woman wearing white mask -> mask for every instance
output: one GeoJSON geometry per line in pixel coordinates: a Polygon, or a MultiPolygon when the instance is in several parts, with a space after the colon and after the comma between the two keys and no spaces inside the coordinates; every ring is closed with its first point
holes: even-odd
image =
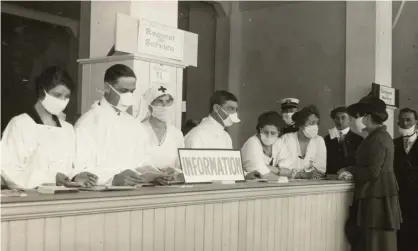
{"type": "Polygon", "coordinates": [[[318,127],[320,116],[318,109],[312,105],[304,108],[293,115],[292,118],[298,128],[297,132],[285,134],[282,137],[291,155],[292,155],[293,163],[292,167],[294,171],[294,175],[293,178],[300,179],[313,179],[322,178],[326,171],[326,147],[324,139],[318,135],[318,127]]]}
{"type": "MultiPolygon", "coordinates": [[[[15,189],[26,189],[35,188],[44,183],[57,183],[60,185],[76,185],[69,182],[75,175],[73,167],[73,162],[75,155],[75,133],[72,125],[63,120],[58,115],[67,107],[71,93],[76,88],[67,72],[59,67],[50,67],[43,72],[36,80],[36,84],[38,99],[34,107],[26,112],[13,118],[5,129],[1,143],[2,158],[1,162],[2,168],[2,178],[6,181],[7,187],[15,189]]],[[[95,175],[85,173],[76,177],[76,181],[93,185],[96,180],[95,175]]]]}
{"type": "Polygon", "coordinates": [[[338,172],[339,178],[343,178],[347,174],[354,178],[355,187],[353,201],[350,211],[350,215],[345,228],[347,236],[353,250],[382,251],[397,251],[397,238],[396,234],[399,229],[402,219],[398,196],[398,186],[393,167],[394,161],[394,145],[390,135],[383,124],[389,117],[386,111],[386,104],[377,97],[367,96],[356,103],[348,107],[348,114],[356,119],[355,124],[359,132],[363,131],[367,132],[367,136],[357,149],[355,166],[344,168],[338,172]]]}
{"type": "Polygon", "coordinates": [[[256,171],[260,174],[260,178],[271,179],[277,180],[279,176],[284,176],[291,177],[292,171],[291,172],[292,159],[283,140],[279,136],[279,130],[281,122],[281,118],[279,114],[273,111],[263,113],[259,117],[257,127],[256,126],[257,133],[248,139],[241,149],[243,166],[244,170],[250,173],[256,171]]]}
{"type": "Polygon", "coordinates": [[[174,116],[174,96],[170,87],[166,85],[155,85],[144,93],[144,100],[149,103],[150,109],[150,115],[142,124],[147,132],[149,151],[150,156],[154,165],[161,170],[166,171],[169,173],[176,172],[181,172],[181,171],[178,159],[178,148],[184,148],[184,139],[181,131],[170,123],[170,121],[174,116]]]}

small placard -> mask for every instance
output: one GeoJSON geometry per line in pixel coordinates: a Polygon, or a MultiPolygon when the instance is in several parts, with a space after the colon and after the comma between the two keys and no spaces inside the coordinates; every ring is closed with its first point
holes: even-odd
{"type": "Polygon", "coordinates": [[[139,23],[138,40],[138,52],[153,55],[158,57],[174,59],[179,60],[183,60],[183,43],[184,35],[183,31],[178,29],[166,26],[153,22],[148,21],[141,18],[139,23]]]}
{"type": "Polygon", "coordinates": [[[385,102],[386,105],[391,106],[398,107],[399,105],[399,92],[397,89],[386,86],[381,85],[374,83],[372,85],[372,92],[374,96],[379,98],[380,99],[385,102]]]}
{"type": "Polygon", "coordinates": [[[170,84],[171,79],[170,72],[170,67],[166,65],[155,63],[150,63],[150,82],[153,83],[166,84],[170,84]]]}
{"type": "Polygon", "coordinates": [[[179,156],[181,165],[186,183],[198,183],[218,181],[241,181],[245,180],[244,174],[242,166],[241,153],[239,150],[220,149],[179,149],[179,156]]]}

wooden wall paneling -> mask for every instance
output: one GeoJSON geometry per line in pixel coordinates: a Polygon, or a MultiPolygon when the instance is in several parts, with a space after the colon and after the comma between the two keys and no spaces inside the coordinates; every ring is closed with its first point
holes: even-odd
{"type": "Polygon", "coordinates": [[[61,245],[60,251],[72,251],[76,250],[76,245],[75,247],[76,240],[75,236],[76,230],[76,217],[74,216],[66,216],[68,217],[63,217],[61,218],[60,239],[60,247],[61,245]]]}
{"type": "Polygon", "coordinates": [[[154,213],[154,209],[148,209],[143,211],[143,250],[146,251],[150,251],[154,250],[154,220],[155,222],[154,213]]]}
{"type": "Polygon", "coordinates": [[[143,249],[143,220],[143,210],[136,210],[138,211],[133,211],[131,212],[130,231],[131,229],[130,238],[130,243],[131,247],[130,250],[133,251],[142,251],[143,249]]]}
{"type": "Polygon", "coordinates": [[[214,204],[205,204],[204,207],[204,212],[205,216],[204,221],[204,236],[205,234],[203,251],[211,251],[213,250],[214,230],[214,204]]]}
{"type": "Polygon", "coordinates": [[[46,236],[44,236],[46,229],[44,223],[45,225],[45,220],[43,219],[34,219],[32,220],[27,220],[26,223],[26,250],[29,251],[43,251],[44,249],[44,241],[46,236]]]}
{"type": "Polygon", "coordinates": [[[221,251],[222,249],[222,238],[223,232],[222,232],[223,212],[223,204],[221,203],[217,203],[215,204],[214,205],[214,214],[213,221],[214,219],[213,228],[213,243],[212,250],[215,251],[221,251]]]}
{"type": "MultiPolygon", "coordinates": [[[[186,249],[185,245],[186,237],[186,207],[184,206],[180,206],[175,208],[175,251],[185,251],[186,249]]],[[[143,249],[145,250],[143,251],[149,251],[147,250],[143,249]]]]}
{"type": "MultiPolygon", "coordinates": [[[[9,232],[10,236],[9,245],[9,250],[12,251],[23,251],[27,250],[27,247],[26,242],[28,238],[27,233],[27,221],[25,220],[22,220],[18,221],[10,222],[9,232]]],[[[43,231],[38,231],[41,232],[43,231]]]]}
{"type": "Polygon", "coordinates": [[[164,244],[165,236],[165,220],[166,222],[165,215],[165,208],[157,208],[155,209],[154,210],[154,241],[153,239],[154,245],[154,251],[164,251],[165,247],[165,242],[164,244]]]}
{"type": "MultiPolygon", "coordinates": [[[[45,218],[44,223],[44,230],[45,228],[44,238],[45,244],[44,242],[44,247],[43,251],[56,251],[60,250],[60,236],[61,222],[61,218],[59,217],[55,217],[51,218],[45,218]]],[[[97,229],[101,229],[103,228],[99,228],[97,229]]]]}
{"type": "MultiPolygon", "coordinates": [[[[105,214],[94,214],[96,215],[91,215],[90,220],[90,250],[95,251],[104,251],[105,247],[104,248],[105,239],[104,241],[105,235],[105,214]]],[[[131,219],[134,220],[134,218],[131,219]]]]}
{"type": "MultiPolygon", "coordinates": [[[[129,211],[125,212],[121,212],[117,213],[117,228],[116,226],[117,232],[117,250],[120,251],[129,251],[130,249],[130,230],[131,232],[130,226],[131,216],[129,211]]],[[[164,239],[160,242],[164,243],[164,239]]],[[[160,209],[163,210],[165,209],[160,209]]]]}
{"type": "Polygon", "coordinates": [[[230,249],[230,242],[231,222],[231,202],[225,202],[227,203],[223,203],[222,212],[222,251],[229,251],[230,249]]]}
{"type": "Polygon", "coordinates": [[[175,245],[175,208],[166,208],[165,211],[165,251],[174,251],[175,245]]]}
{"type": "Polygon", "coordinates": [[[245,241],[246,243],[245,248],[246,246],[246,251],[256,251],[258,250],[254,250],[254,234],[256,230],[255,229],[255,201],[253,200],[249,200],[251,201],[247,201],[247,218],[246,216],[247,222],[247,227],[246,229],[247,233],[245,241]]]}
{"type": "Polygon", "coordinates": [[[195,216],[194,223],[195,221],[194,234],[194,249],[192,250],[200,250],[202,251],[204,249],[205,227],[204,228],[205,222],[205,207],[202,203],[201,205],[195,205],[195,210],[194,212],[195,216]]]}
{"type": "Polygon", "coordinates": [[[194,206],[186,206],[186,210],[185,229],[185,251],[193,251],[194,249],[195,229],[195,210],[194,206]]]}
{"type": "Polygon", "coordinates": [[[230,219],[231,217],[230,230],[230,242],[229,251],[238,251],[239,233],[239,202],[232,202],[230,208],[231,212],[230,219]]]}
{"type": "MultiPolygon", "coordinates": [[[[90,233],[93,231],[100,231],[94,227],[90,222],[91,217],[88,215],[82,215],[80,216],[76,216],[75,221],[75,246],[76,246],[75,250],[80,250],[86,251],[90,250],[90,233]]],[[[115,233],[117,231],[116,228],[116,224],[112,224],[111,226],[107,227],[106,226],[106,230],[115,229],[115,233]]],[[[113,245],[117,242],[113,241],[109,241],[109,244],[113,245]]],[[[112,249],[115,250],[117,249],[112,249]]]]}
{"type": "Polygon", "coordinates": [[[1,222],[1,250],[8,251],[9,249],[9,240],[10,236],[9,231],[9,222],[5,221],[7,222],[1,222]]]}

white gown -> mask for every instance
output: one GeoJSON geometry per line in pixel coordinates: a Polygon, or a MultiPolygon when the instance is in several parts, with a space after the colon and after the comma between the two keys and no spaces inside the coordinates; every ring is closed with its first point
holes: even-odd
{"type": "Polygon", "coordinates": [[[293,133],[288,133],[282,136],[284,142],[288,149],[288,150],[292,157],[292,168],[298,171],[303,171],[301,170],[309,171],[313,170],[310,168],[311,162],[315,168],[324,173],[326,172],[327,153],[324,139],[319,135],[311,139],[307,147],[306,153],[304,157],[301,156],[301,152],[297,134],[297,132],[293,133]]]}
{"type": "Polygon", "coordinates": [[[111,184],[114,176],[127,169],[134,170],[140,166],[152,165],[148,157],[147,136],[139,120],[124,112],[118,112],[104,98],[96,104],[78,120],[75,126],[76,136],[76,148],[77,152],[76,165],[77,172],[88,171],[98,176],[98,184],[111,184]]]}
{"type": "Polygon", "coordinates": [[[224,127],[213,118],[209,115],[208,117],[204,118],[200,124],[192,129],[185,137],[185,144],[186,148],[195,148],[200,149],[204,148],[209,149],[232,149],[233,147],[231,138],[229,134],[224,129],[224,127]]]}
{"type": "Polygon", "coordinates": [[[5,130],[1,142],[1,161],[2,173],[5,175],[5,179],[13,182],[20,187],[26,189],[36,188],[38,186],[45,183],[56,183],[56,175],[58,171],[72,178],[74,174],[73,164],[75,152],[75,135],[73,126],[63,120],[59,120],[61,127],[50,126],[41,124],[42,122],[36,123],[32,117],[25,113],[15,117],[10,121],[5,130]]]}
{"type": "Polygon", "coordinates": [[[146,132],[147,136],[147,143],[149,147],[149,152],[151,161],[157,168],[161,169],[165,169],[169,167],[174,168],[181,169],[180,166],[178,156],[178,148],[184,148],[184,138],[182,132],[178,129],[172,125],[167,125],[167,131],[165,136],[162,140],[162,142],[159,141],[153,129],[149,122],[149,120],[145,120],[142,124],[146,132]]]}
{"type": "Polygon", "coordinates": [[[270,171],[268,167],[271,163],[272,166],[278,166],[283,168],[292,169],[292,162],[293,160],[283,140],[280,137],[272,146],[272,157],[266,156],[263,152],[262,143],[256,135],[254,135],[247,140],[243,146],[241,150],[242,157],[243,167],[246,172],[250,172],[257,171],[264,175],[268,174],[270,171]]]}

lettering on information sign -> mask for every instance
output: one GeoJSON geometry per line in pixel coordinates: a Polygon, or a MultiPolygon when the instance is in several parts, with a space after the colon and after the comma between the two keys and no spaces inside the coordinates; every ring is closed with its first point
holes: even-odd
{"type": "Polygon", "coordinates": [[[180,162],[184,175],[186,183],[196,183],[218,181],[240,181],[245,180],[242,165],[240,150],[218,149],[179,149],[179,154],[180,162]]]}
{"type": "Polygon", "coordinates": [[[150,81],[151,83],[170,84],[171,79],[170,72],[171,69],[170,66],[160,64],[156,63],[150,63],[150,81]]]}
{"type": "Polygon", "coordinates": [[[183,60],[183,43],[184,35],[183,31],[156,23],[141,19],[139,23],[138,42],[138,52],[152,55],[160,57],[174,59],[179,60],[183,60]]]}

